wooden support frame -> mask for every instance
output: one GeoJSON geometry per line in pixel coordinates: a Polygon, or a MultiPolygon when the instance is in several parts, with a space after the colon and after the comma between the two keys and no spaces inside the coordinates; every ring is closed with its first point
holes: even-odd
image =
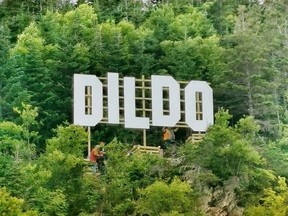
{"type": "MultiPolygon", "coordinates": [[[[151,96],[151,79],[145,79],[145,75],[142,75],[141,79],[135,79],[136,102],[136,115],[143,117],[148,117],[150,120],[150,125],[152,122],[151,118],[152,114],[152,110],[151,106],[147,106],[146,102],[149,102],[151,104],[152,99],[151,96]]],[[[185,86],[190,82],[182,81],[178,81],[180,88],[180,102],[181,112],[180,110],[181,117],[179,122],[174,126],[180,128],[190,128],[184,120],[185,118],[185,112],[188,112],[185,110],[184,90],[185,86]]],[[[103,85],[103,117],[100,123],[108,123],[108,108],[107,106],[108,102],[107,77],[98,77],[103,85]]],[[[137,152],[154,153],[160,154],[159,151],[159,147],[147,146],[147,138],[146,129],[143,129],[143,141],[142,146],[138,145],[133,147],[133,151],[137,152]]],[[[124,79],[119,77],[119,96],[120,124],[124,125],[124,115],[123,117],[124,109],[124,79]]],[[[88,85],[85,89],[85,114],[92,114],[92,87],[88,85]]],[[[202,120],[203,118],[202,92],[196,92],[196,120],[202,120]]],[[[203,138],[203,133],[197,132],[193,132],[191,138],[192,143],[198,142],[203,138]]],[[[88,136],[88,157],[90,156],[91,148],[91,128],[89,127],[87,128],[88,136]]],[[[163,98],[164,108],[163,113],[169,113],[169,108],[165,105],[170,100],[167,98],[163,98]]],[[[162,89],[165,91],[165,88],[162,89]]]]}
{"type": "Polygon", "coordinates": [[[193,143],[197,143],[201,142],[205,134],[206,133],[202,133],[198,132],[199,133],[192,133],[191,136],[188,137],[187,142],[193,143]]]}
{"type": "MultiPolygon", "coordinates": [[[[85,89],[85,114],[89,115],[92,114],[92,87],[90,86],[86,86],[85,89]]],[[[90,158],[91,146],[91,127],[89,126],[87,127],[88,141],[88,150],[87,148],[88,154],[88,158],[90,158]]]]}
{"type": "Polygon", "coordinates": [[[196,98],[196,119],[199,120],[203,120],[203,107],[202,96],[202,92],[196,92],[196,96],[195,94],[196,98]]]}
{"type": "MultiPolygon", "coordinates": [[[[135,96],[136,104],[136,112],[139,116],[144,117],[148,117],[150,120],[150,125],[152,122],[151,118],[152,114],[152,108],[147,106],[146,102],[152,102],[151,93],[151,79],[146,79],[144,75],[142,75],[141,79],[135,79],[136,97],[135,96]]],[[[181,116],[180,121],[174,127],[185,128],[190,128],[184,120],[185,118],[185,110],[184,87],[190,82],[184,81],[177,81],[180,85],[180,94],[181,112],[180,110],[181,116]]],[[[107,85],[107,77],[97,77],[103,84],[103,95],[104,105],[103,107],[104,111],[104,115],[100,123],[108,124],[108,117],[107,115],[108,111],[107,102],[108,104],[107,85]]],[[[124,125],[124,116],[120,114],[124,112],[124,97],[123,93],[124,85],[123,86],[124,79],[119,77],[119,98],[120,120],[119,124],[124,125]]],[[[199,119],[203,118],[202,97],[201,92],[196,92],[196,119],[199,119]]],[[[167,102],[170,100],[167,98],[163,98],[163,102],[167,102]]],[[[169,113],[169,109],[162,110],[166,113],[169,113]]]]}
{"type": "Polygon", "coordinates": [[[161,156],[163,155],[163,151],[160,146],[156,147],[152,146],[146,146],[138,145],[134,145],[131,151],[133,153],[148,153],[152,154],[161,155],[161,156]]]}

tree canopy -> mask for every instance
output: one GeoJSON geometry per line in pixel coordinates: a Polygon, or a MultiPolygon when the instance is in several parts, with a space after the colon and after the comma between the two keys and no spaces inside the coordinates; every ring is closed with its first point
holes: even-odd
{"type": "MultiPolygon", "coordinates": [[[[0,200],[0,214],[11,215],[140,215],[184,216],[190,215],[287,215],[287,116],[287,82],[288,72],[287,1],[249,1],[245,0],[231,1],[193,1],[189,0],[151,1],[114,0],[104,1],[65,1],[60,0],[22,1],[1,0],[0,5],[0,200]],[[147,77],[154,75],[169,75],[178,80],[200,80],[208,82],[213,90],[214,101],[215,124],[210,126],[200,143],[190,142],[191,130],[181,128],[177,134],[177,145],[165,150],[164,157],[146,154],[129,154],[133,145],[140,144],[142,137],[140,130],[127,130],[120,126],[97,125],[91,128],[92,146],[102,140],[105,144],[105,172],[100,175],[91,173],[91,164],[83,159],[87,156],[87,129],[72,124],[73,87],[72,82],[74,73],[106,76],[107,72],[117,72],[120,76],[147,77]]],[[[147,142],[157,147],[161,142],[161,128],[153,127],[147,133],[147,142]]]]}

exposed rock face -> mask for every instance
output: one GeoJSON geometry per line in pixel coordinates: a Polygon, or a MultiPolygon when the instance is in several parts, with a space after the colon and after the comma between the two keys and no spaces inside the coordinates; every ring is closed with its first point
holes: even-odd
{"type": "Polygon", "coordinates": [[[225,182],[223,187],[216,187],[215,189],[211,190],[207,193],[210,200],[206,205],[206,211],[207,215],[216,216],[239,216],[243,215],[243,209],[237,206],[237,201],[235,191],[234,193],[235,189],[239,184],[239,179],[236,177],[231,177],[230,179],[225,182]]]}
{"type": "Polygon", "coordinates": [[[212,171],[206,170],[195,164],[181,166],[179,165],[186,159],[179,157],[175,158],[173,157],[169,159],[171,166],[180,166],[184,170],[183,178],[193,186],[191,187],[197,188],[201,192],[200,203],[203,209],[207,216],[242,216],[243,214],[244,208],[237,206],[238,201],[236,196],[235,189],[240,185],[240,181],[238,177],[234,176],[223,182],[223,186],[217,186],[214,188],[208,188],[207,186],[209,181],[211,182],[215,181],[212,171]]]}
{"type": "MultiPolygon", "coordinates": [[[[237,199],[236,195],[235,190],[240,183],[238,177],[232,177],[224,182],[223,186],[218,186],[214,188],[207,188],[203,182],[199,181],[199,176],[205,172],[200,166],[194,165],[190,165],[188,169],[183,176],[186,180],[186,181],[190,182],[193,187],[200,189],[201,193],[200,203],[203,209],[207,216],[242,216],[244,208],[237,206],[237,199]]],[[[177,160],[172,161],[177,165],[182,162],[179,157],[177,162],[177,160]]],[[[206,172],[205,179],[209,178],[209,172],[206,172]]]]}

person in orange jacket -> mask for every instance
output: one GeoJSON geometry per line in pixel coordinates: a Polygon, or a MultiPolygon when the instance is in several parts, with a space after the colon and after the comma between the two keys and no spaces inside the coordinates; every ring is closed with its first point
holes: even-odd
{"type": "Polygon", "coordinates": [[[173,143],[175,143],[175,132],[179,131],[178,130],[178,128],[172,129],[174,128],[168,127],[164,127],[162,128],[163,136],[163,147],[166,148],[168,144],[169,145],[173,143]]]}
{"type": "Polygon", "coordinates": [[[96,145],[92,150],[90,153],[90,162],[93,163],[93,173],[96,173],[97,169],[97,157],[99,157],[100,153],[100,145],[96,145]]]}

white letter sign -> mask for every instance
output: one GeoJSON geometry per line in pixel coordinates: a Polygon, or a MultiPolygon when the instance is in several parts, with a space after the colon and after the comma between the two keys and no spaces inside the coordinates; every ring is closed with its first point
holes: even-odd
{"type": "Polygon", "coordinates": [[[95,126],[101,121],[106,123],[115,124],[124,124],[125,128],[146,129],[150,129],[150,122],[152,126],[162,126],[173,127],[179,125],[182,127],[189,127],[194,131],[205,132],[209,126],[214,123],[213,104],[213,91],[206,81],[191,81],[184,87],[185,82],[178,83],[172,76],[154,75],[151,76],[151,82],[143,77],[140,80],[133,77],[124,77],[124,79],[119,79],[119,74],[109,72],[106,78],[101,77],[99,78],[93,75],[74,74],[74,124],[85,126],[95,126]],[[145,82],[150,84],[145,86],[145,82]],[[100,80],[104,81],[103,85],[100,80]],[[168,103],[163,104],[166,100],[168,103]],[[167,97],[164,97],[167,92],[167,97]]]}
{"type": "Polygon", "coordinates": [[[112,124],[119,124],[119,77],[118,73],[108,73],[107,77],[108,93],[108,122],[112,124]]]}
{"type": "Polygon", "coordinates": [[[155,126],[166,126],[171,127],[175,126],[180,119],[180,88],[178,83],[170,76],[162,76],[152,75],[151,79],[152,85],[152,125],[155,126]],[[169,89],[169,115],[164,115],[163,112],[163,88],[165,87],[169,89]]]}
{"type": "Polygon", "coordinates": [[[103,117],[103,101],[102,96],[103,98],[102,89],[102,84],[96,76],[92,75],[88,75],[74,74],[74,124],[84,126],[94,126],[100,122],[103,117]],[[85,111],[85,87],[87,87],[90,86],[92,90],[92,113],[90,114],[86,114],[85,111]]]}
{"type": "Polygon", "coordinates": [[[124,114],[125,128],[129,128],[148,129],[149,127],[149,119],[147,118],[140,117],[136,117],[136,113],[135,96],[135,78],[131,77],[125,77],[124,80],[124,114]]]}
{"type": "Polygon", "coordinates": [[[201,81],[191,81],[185,88],[185,119],[188,126],[194,131],[196,131],[205,132],[209,126],[213,124],[214,120],[213,115],[213,93],[212,89],[208,84],[207,82],[201,81]],[[202,109],[203,107],[202,114],[203,116],[201,120],[197,120],[196,117],[196,92],[201,92],[202,94],[202,109]]]}

